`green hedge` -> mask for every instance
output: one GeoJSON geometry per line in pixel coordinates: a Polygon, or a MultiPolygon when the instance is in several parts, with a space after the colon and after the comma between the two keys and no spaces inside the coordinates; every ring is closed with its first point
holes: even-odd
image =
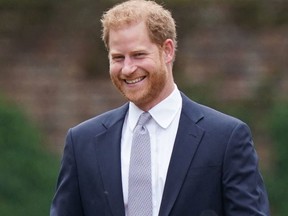
{"type": "Polygon", "coordinates": [[[43,143],[39,132],[20,110],[14,106],[5,104],[0,98],[0,174],[0,215],[11,216],[20,216],[27,215],[31,216],[48,215],[51,200],[54,192],[55,184],[59,162],[58,157],[48,154],[43,148],[43,143]]]}
{"type": "Polygon", "coordinates": [[[283,103],[277,103],[272,110],[270,116],[270,129],[273,140],[275,144],[274,149],[275,153],[274,154],[274,167],[268,179],[268,190],[271,204],[272,212],[274,216],[284,216],[288,215],[288,171],[287,173],[288,167],[288,101],[283,103]]]}

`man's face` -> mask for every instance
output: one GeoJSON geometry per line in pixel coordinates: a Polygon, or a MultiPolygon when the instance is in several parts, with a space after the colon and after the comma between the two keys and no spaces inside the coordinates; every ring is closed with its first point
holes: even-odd
{"type": "Polygon", "coordinates": [[[172,74],[172,71],[169,71],[165,62],[165,51],[154,43],[151,42],[144,21],[137,24],[128,25],[117,29],[110,30],[109,35],[109,51],[110,73],[111,79],[114,84],[126,98],[136,104],[140,108],[144,110],[148,110],[164,99],[173,91],[174,85],[172,74]]]}

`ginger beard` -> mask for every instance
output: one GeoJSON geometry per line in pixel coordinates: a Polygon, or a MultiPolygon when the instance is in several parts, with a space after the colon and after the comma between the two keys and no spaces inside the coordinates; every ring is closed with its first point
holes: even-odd
{"type": "MultiPolygon", "coordinates": [[[[154,70],[148,71],[144,71],[145,79],[140,82],[144,82],[141,88],[130,88],[129,86],[121,76],[121,72],[116,74],[114,73],[110,73],[110,77],[113,83],[124,96],[126,98],[133,103],[139,107],[145,107],[146,105],[153,104],[154,101],[157,101],[164,89],[168,81],[168,72],[163,60],[161,52],[159,52],[159,59],[154,70]]],[[[135,73],[137,74],[140,69],[138,67],[135,73]]],[[[143,74],[143,71],[139,72],[139,73],[143,74]]],[[[129,79],[129,77],[125,77],[125,79],[129,79]]],[[[131,77],[135,76],[132,73],[131,77]]]]}

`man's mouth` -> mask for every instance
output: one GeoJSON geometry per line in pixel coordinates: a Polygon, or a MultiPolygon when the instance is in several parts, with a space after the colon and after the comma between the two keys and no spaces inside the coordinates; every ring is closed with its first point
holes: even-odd
{"type": "Polygon", "coordinates": [[[146,77],[144,76],[142,77],[141,77],[131,80],[127,80],[126,78],[125,82],[128,84],[135,84],[141,81],[146,77]]]}

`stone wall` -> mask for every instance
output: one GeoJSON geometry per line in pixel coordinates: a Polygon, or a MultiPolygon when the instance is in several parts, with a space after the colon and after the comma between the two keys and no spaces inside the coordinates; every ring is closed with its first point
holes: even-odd
{"type": "Polygon", "coordinates": [[[7,62],[2,62],[0,77],[0,93],[23,109],[32,120],[42,129],[43,133],[47,138],[44,143],[49,144],[50,147],[58,152],[62,151],[63,144],[67,129],[78,123],[114,107],[124,103],[125,101],[112,85],[107,74],[107,78],[93,79],[85,79],[82,70],[79,66],[79,62],[77,58],[81,53],[81,44],[72,38],[53,38],[47,42],[45,37],[33,42],[39,44],[33,48],[33,44],[25,48],[16,48],[7,44],[2,36],[2,44],[0,44],[0,48],[6,55],[0,57],[7,62]]]}
{"type": "MultiPolygon", "coordinates": [[[[83,63],[87,58],[91,58],[91,52],[94,48],[91,44],[95,44],[94,37],[100,37],[100,32],[96,33],[72,24],[63,28],[66,24],[61,21],[65,11],[59,9],[58,17],[54,18],[49,25],[35,28],[24,35],[17,35],[16,31],[0,32],[0,93],[23,108],[31,118],[39,125],[47,139],[45,143],[54,150],[58,152],[62,150],[67,129],[84,120],[124,103],[124,99],[112,85],[110,81],[107,67],[107,76],[102,72],[103,65],[107,65],[106,58],[96,56],[94,60],[102,75],[98,76],[88,76],[83,63]]],[[[228,104],[232,101],[249,99],[257,101],[258,92],[260,88],[268,82],[272,85],[274,97],[286,98],[288,91],[287,63],[288,43],[288,32],[287,27],[276,28],[253,32],[242,30],[230,24],[219,23],[213,25],[194,28],[193,30],[180,31],[179,46],[175,68],[175,75],[181,87],[198,85],[205,90],[214,98],[228,104]]],[[[269,138],[257,136],[261,143],[269,142],[269,138]]],[[[264,147],[263,155],[267,154],[264,147]]],[[[99,50],[99,44],[95,45],[99,50]]]]}

